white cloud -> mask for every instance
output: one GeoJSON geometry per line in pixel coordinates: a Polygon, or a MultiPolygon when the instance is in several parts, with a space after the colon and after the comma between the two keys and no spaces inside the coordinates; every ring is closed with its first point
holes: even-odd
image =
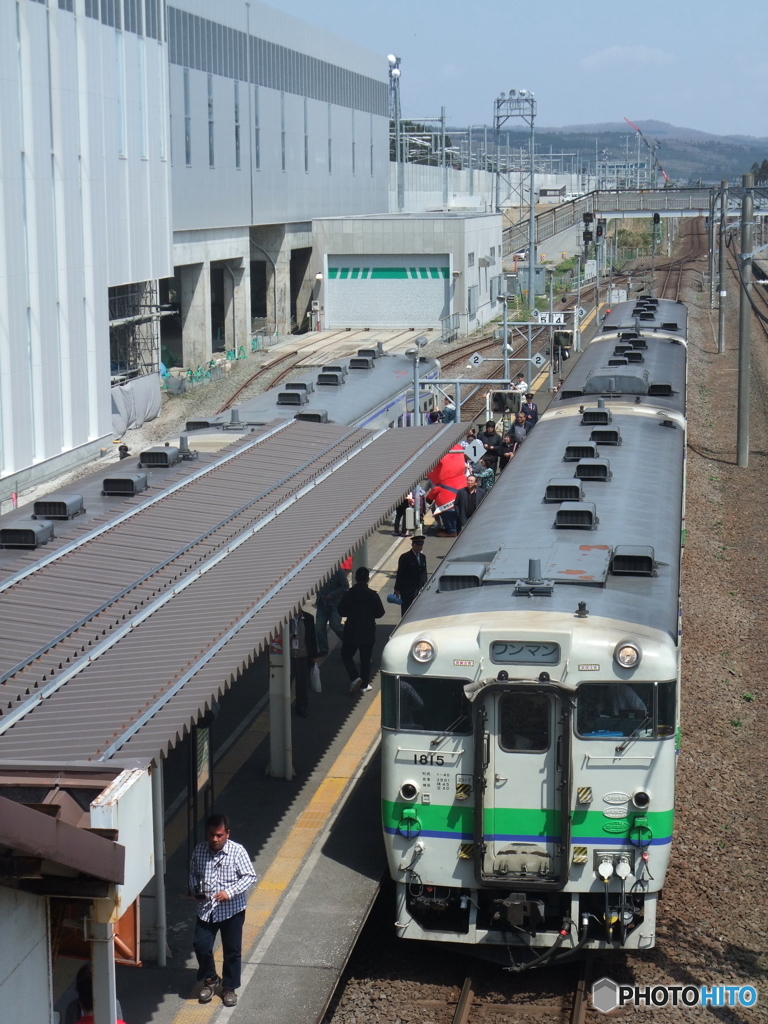
{"type": "Polygon", "coordinates": [[[614,45],[582,58],[579,62],[583,68],[591,70],[596,68],[621,65],[627,72],[631,72],[632,67],[649,66],[663,66],[672,64],[674,57],[671,53],[655,48],[640,46],[624,46],[614,45]]]}

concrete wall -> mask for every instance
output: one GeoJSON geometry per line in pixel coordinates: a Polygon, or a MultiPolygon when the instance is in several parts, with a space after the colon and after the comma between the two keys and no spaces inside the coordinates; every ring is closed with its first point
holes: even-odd
{"type": "Polygon", "coordinates": [[[170,273],[170,170],[163,94],[166,63],[165,43],[86,17],[84,0],[75,0],[73,12],[25,0],[0,3],[0,348],[0,501],[28,481],[47,476],[46,464],[66,453],[87,453],[111,436],[108,287],[165,276],[170,273]]]}
{"type": "Polygon", "coordinates": [[[47,899],[0,886],[0,921],[2,925],[2,940],[0,944],[0,1018],[5,1021],[47,1024],[52,1018],[51,972],[47,904],[47,899]]]}

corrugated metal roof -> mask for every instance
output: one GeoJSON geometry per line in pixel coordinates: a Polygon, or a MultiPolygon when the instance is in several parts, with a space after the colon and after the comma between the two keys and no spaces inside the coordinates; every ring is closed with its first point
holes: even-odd
{"type": "Polygon", "coordinates": [[[297,422],[202,477],[0,595],[0,620],[8,607],[15,625],[0,638],[0,665],[7,670],[22,651],[51,640],[168,557],[248,503],[249,507],[151,576],[2,685],[1,757],[83,759],[110,756],[145,758],[164,754],[252,659],[285,620],[350,552],[377,527],[409,488],[433,466],[465,429],[458,425],[373,432],[297,422]],[[8,729],[8,721],[30,704],[37,704],[8,729]],[[52,685],[60,687],[42,701],[35,697],[52,685]]]}

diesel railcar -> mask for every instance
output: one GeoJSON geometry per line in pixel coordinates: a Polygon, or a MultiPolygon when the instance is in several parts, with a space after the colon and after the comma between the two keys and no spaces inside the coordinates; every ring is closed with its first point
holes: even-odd
{"type": "Polygon", "coordinates": [[[382,815],[390,872],[396,884],[395,926],[400,937],[507,949],[519,968],[554,962],[584,949],[646,949],[655,944],[657,904],[667,870],[673,828],[676,754],[679,741],[680,651],[680,564],[684,537],[685,417],[687,322],[683,304],[645,297],[613,309],[550,406],[390,638],[382,662],[382,815]]]}
{"type": "MultiPolygon", "coordinates": [[[[328,422],[373,429],[411,425],[413,413],[413,360],[408,356],[397,354],[383,354],[374,348],[326,365],[315,371],[308,370],[305,378],[277,385],[259,395],[238,404],[234,409],[209,419],[192,420],[187,423],[187,430],[234,428],[294,418],[317,422],[328,422]]],[[[440,370],[439,360],[421,357],[419,368],[419,379],[425,381],[438,379],[440,370]]],[[[432,408],[434,397],[432,389],[420,387],[419,404],[422,415],[432,408]]]]}

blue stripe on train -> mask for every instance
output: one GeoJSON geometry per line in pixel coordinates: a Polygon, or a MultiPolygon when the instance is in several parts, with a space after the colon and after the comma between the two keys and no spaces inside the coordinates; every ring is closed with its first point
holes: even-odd
{"type": "MultiPolygon", "coordinates": [[[[546,836],[494,834],[484,836],[484,841],[525,842],[537,842],[542,843],[559,841],[559,837],[553,836],[546,836]]],[[[572,845],[624,845],[630,847],[634,845],[622,837],[572,837],[571,841],[572,845]]],[[[423,830],[418,834],[422,837],[443,838],[464,841],[470,841],[474,840],[474,835],[469,833],[446,831],[423,830]]],[[[672,844],[672,836],[655,838],[650,841],[650,846],[659,846],[672,844]]],[[[385,826],[384,833],[391,835],[399,834],[397,828],[385,826]]]]}

